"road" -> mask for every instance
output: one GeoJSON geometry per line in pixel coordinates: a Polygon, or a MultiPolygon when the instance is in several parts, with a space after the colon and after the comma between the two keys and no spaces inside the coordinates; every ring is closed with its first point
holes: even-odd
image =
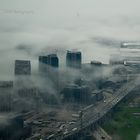
{"type": "MultiPolygon", "coordinates": [[[[130,81],[125,84],[113,94],[111,98],[106,99],[106,102],[103,102],[97,105],[95,109],[95,107],[94,105],[92,106],[87,110],[83,112],[83,114],[82,119],[79,119],[76,123],[65,128],[62,133],[57,133],[51,138],[49,138],[51,140],[62,140],[77,133],[82,129],[86,128],[92,124],[96,123],[99,119],[100,119],[106,114],[114,107],[125,97],[137,86],[139,85],[140,78],[137,78],[137,79],[130,81]],[[81,124],[81,120],[82,122],[82,127],[81,124]]],[[[48,138],[46,138],[46,140],[48,139],[48,138]]]]}
{"type": "Polygon", "coordinates": [[[97,140],[104,140],[102,139],[107,140],[112,140],[112,138],[99,126],[96,127],[98,128],[94,131],[93,135],[96,139],[97,140]]]}

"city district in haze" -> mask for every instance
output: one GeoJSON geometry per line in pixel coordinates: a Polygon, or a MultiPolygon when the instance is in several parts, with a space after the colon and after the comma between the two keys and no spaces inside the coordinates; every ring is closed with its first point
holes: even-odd
{"type": "Polygon", "coordinates": [[[57,54],[57,53],[50,54],[46,51],[46,55],[42,55],[35,57],[38,62],[38,69],[36,73],[32,73],[32,60],[15,60],[14,69],[14,79],[9,81],[0,81],[0,139],[3,140],[130,140],[136,139],[139,140],[140,134],[140,78],[139,76],[140,72],[140,44],[137,42],[121,42],[117,53],[110,55],[109,64],[105,64],[99,61],[93,60],[87,64],[82,62],[84,52],[77,50],[69,50],[65,51],[65,65],[61,65],[61,60],[57,54]]]}

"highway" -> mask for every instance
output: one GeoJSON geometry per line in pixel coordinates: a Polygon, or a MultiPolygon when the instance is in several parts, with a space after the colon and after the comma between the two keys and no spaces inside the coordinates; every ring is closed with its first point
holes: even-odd
{"type": "Polygon", "coordinates": [[[63,132],[58,134],[59,133],[55,133],[53,137],[51,138],[46,138],[46,140],[62,140],[77,133],[82,129],[86,128],[92,124],[96,123],[99,120],[106,114],[114,107],[125,97],[137,86],[139,85],[140,78],[137,78],[137,79],[130,81],[125,84],[113,94],[111,98],[106,99],[106,101],[98,104],[99,105],[95,106],[94,105],[87,109],[88,110],[83,111],[82,119],[79,119],[76,123],[66,127],[67,128],[64,128],[63,132]],[[81,120],[82,122],[82,127],[81,124],[81,120]]]}
{"type": "Polygon", "coordinates": [[[97,125],[97,129],[94,131],[93,136],[98,140],[104,140],[102,139],[107,140],[112,140],[112,136],[111,138],[101,127],[97,125]]]}

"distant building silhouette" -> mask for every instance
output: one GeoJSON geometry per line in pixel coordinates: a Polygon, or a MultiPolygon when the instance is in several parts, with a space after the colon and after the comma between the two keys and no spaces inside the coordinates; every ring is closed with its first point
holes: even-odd
{"type": "Polygon", "coordinates": [[[6,112],[11,110],[12,108],[12,101],[13,87],[13,81],[0,81],[0,112],[6,112]]]}
{"type": "Polygon", "coordinates": [[[65,102],[74,102],[85,103],[89,102],[90,96],[90,89],[89,87],[84,85],[85,86],[79,86],[74,84],[70,84],[68,85],[63,89],[61,93],[63,96],[64,103],[65,102]]]}
{"type": "Polygon", "coordinates": [[[30,61],[26,60],[16,60],[15,63],[15,75],[30,75],[31,73],[31,65],[30,61]]]}
{"type": "Polygon", "coordinates": [[[68,67],[77,68],[81,68],[82,56],[81,52],[73,51],[67,51],[66,60],[66,64],[68,67]]]}
{"type": "Polygon", "coordinates": [[[43,56],[39,56],[39,71],[42,72],[46,72],[47,70],[47,65],[52,67],[57,68],[59,67],[59,60],[56,54],[49,54],[51,55],[43,56]]]}
{"type": "Polygon", "coordinates": [[[58,90],[59,84],[59,73],[58,69],[59,65],[59,60],[56,54],[50,54],[46,56],[39,56],[39,71],[40,75],[43,75],[43,79],[45,77],[49,79],[57,90],[58,90]]]}

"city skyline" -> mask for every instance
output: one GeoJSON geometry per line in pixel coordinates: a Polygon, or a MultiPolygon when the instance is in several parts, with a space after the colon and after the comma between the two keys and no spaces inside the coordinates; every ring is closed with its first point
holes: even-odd
{"type": "Polygon", "coordinates": [[[80,51],[84,52],[84,58],[83,62],[89,62],[95,59],[103,62],[104,63],[108,63],[110,54],[116,51],[120,45],[120,41],[139,41],[140,39],[139,34],[140,30],[139,25],[140,21],[137,14],[140,10],[139,9],[139,0],[129,0],[131,1],[124,0],[114,1],[110,0],[106,1],[94,1],[90,0],[86,1],[74,0],[69,1],[67,0],[62,0],[58,1],[52,0],[48,0],[38,1],[34,2],[33,0],[27,1],[21,1],[13,0],[11,3],[7,0],[4,1],[0,0],[0,22],[1,20],[0,29],[1,31],[0,36],[0,40],[1,44],[0,49],[0,64],[3,66],[0,70],[0,76],[5,78],[12,73],[12,67],[15,59],[31,59],[36,66],[37,64],[36,57],[40,55],[43,52],[50,53],[58,51],[60,55],[65,54],[65,51],[69,49],[76,49],[80,51]]]}

